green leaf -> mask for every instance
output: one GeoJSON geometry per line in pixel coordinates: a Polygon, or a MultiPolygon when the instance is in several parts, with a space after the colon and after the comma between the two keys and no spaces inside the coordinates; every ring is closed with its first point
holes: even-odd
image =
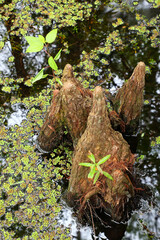
{"type": "Polygon", "coordinates": [[[95,157],[92,153],[88,155],[88,157],[94,164],[95,162],[95,157]]]}
{"type": "Polygon", "coordinates": [[[25,85],[29,87],[33,86],[32,85],[31,79],[30,79],[26,81],[25,80],[24,85],[25,85]]]}
{"type": "Polygon", "coordinates": [[[0,41],[0,51],[4,46],[4,42],[0,41]]]}
{"type": "Polygon", "coordinates": [[[58,71],[58,67],[52,56],[50,56],[48,60],[48,63],[51,68],[56,71],[57,69],[58,71]]]}
{"type": "Polygon", "coordinates": [[[94,165],[91,163],[79,163],[80,166],[91,167],[94,165]]]}
{"type": "Polygon", "coordinates": [[[26,36],[25,38],[30,45],[27,49],[26,52],[26,53],[29,52],[38,52],[42,50],[44,46],[44,45],[39,38],[30,36],[26,36]]]}
{"type": "Polygon", "coordinates": [[[88,175],[88,178],[93,178],[94,175],[96,171],[95,166],[92,165],[92,167],[88,175]]]}
{"type": "Polygon", "coordinates": [[[9,56],[8,62],[13,62],[15,58],[12,56],[10,58],[9,56]]]}
{"type": "Polygon", "coordinates": [[[56,79],[57,82],[62,86],[63,86],[63,84],[60,79],[56,79]]]}
{"type": "Polygon", "coordinates": [[[138,1],[134,1],[136,2],[133,2],[134,7],[135,6],[139,4],[138,1]]]}
{"type": "Polygon", "coordinates": [[[54,58],[55,61],[59,59],[60,58],[62,49],[61,48],[54,58]]]}
{"type": "Polygon", "coordinates": [[[7,212],[5,218],[7,219],[5,220],[12,221],[12,213],[11,212],[7,212]]]}
{"type": "Polygon", "coordinates": [[[117,18],[117,19],[116,23],[112,23],[113,26],[116,27],[123,24],[124,23],[122,19],[121,18],[117,18]]]}
{"type": "Polygon", "coordinates": [[[4,215],[5,213],[5,205],[3,200],[0,200],[0,217],[4,215]]]}
{"type": "Polygon", "coordinates": [[[113,177],[108,173],[104,171],[103,170],[103,175],[104,175],[111,180],[113,180],[113,177]]]}
{"type": "Polygon", "coordinates": [[[11,87],[7,86],[3,86],[2,89],[2,91],[9,93],[11,92],[11,87]]]}
{"type": "Polygon", "coordinates": [[[44,75],[43,74],[44,68],[43,68],[39,71],[41,72],[37,72],[39,73],[33,78],[31,82],[32,82],[32,84],[41,79],[42,79],[44,75]]]}
{"type": "Polygon", "coordinates": [[[48,75],[49,74],[44,74],[42,77],[42,79],[47,77],[48,75]]]}
{"type": "Polygon", "coordinates": [[[99,177],[100,173],[101,172],[97,172],[95,176],[93,184],[95,184],[99,177]]]}
{"type": "Polygon", "coordinates": [[[45,39],[42,35],[38,35],[39,39],[42,43],[45,43],[45,39]]]}
{"type": "Polygon", "coordinates": [[[55,41],[57,34],[57,29],[54,29],[50,31],[46,36],[46,41],[47,43],[51,43],[55,41]]]}
{"type": "Polygon", "coordinates": [[[100,160],[97,164],[98,165],[100,165],[107,161],[111,156],[112,155],[108,155],[106,156],[101,159],[100,160]]]}
{"type": "Polygon", "coordinates": [[[98,165],[97,164],[97,168],[100,173],[103,174],[103,172],[100,166],[98,165]]]}
{"type": "Polygon", "coordinates": [[[37,232],[33,232],[31,236],[33,237],[31,238],[35,240],[39,239],[39,236],[37,232]]]}

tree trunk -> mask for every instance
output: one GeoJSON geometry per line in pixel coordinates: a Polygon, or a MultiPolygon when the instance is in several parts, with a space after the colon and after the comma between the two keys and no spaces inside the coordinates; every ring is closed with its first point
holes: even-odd
{"type": "Polygon", "coordinates": [[[65,127],[67,128],[72,138],[74,149],[71,175],[69,181],[68,198],[74,200],[79,200],[81,214],[86,207],[89,200],[93,203],[95,208],[103,208],[112,215],[113,219],[120,221],[123,217],[125,205],[129,200],[135,194],[133,185],[129,176],[131,175],[133,166],[135,160],[128,144],[124,139],[121,133],[114,130],[113,127],[117,130],[117,125],[123,133],[126,129],[135,130],[137,126],[137,121],[140,115],[143,99],[143,92],[145,71],[145,67],[144,63],[140,62],[135,69],[131,77],[118,92],[114,99],[112,96],[113,109],[111,110],[106,107],[107,98],[108,94],[100,87],[96,87],[93,93],[89,90],[83,88],[81,84],[74,78],[73,71],[71,65],[67,64],[64,70],[62,79],[63,87],[59,90],[53,91],[53,98],[51,106],[47,114],[45,122],[40,132],[38,139],[40,147],[44,150],[50,151],[59,144],[63,136],[65,127]],[[111,174],[113,180],[108,179],[102,173],[94,185],[92,179],[88,178],[89,168],[78,165],[82,162],[90,162],[88,155],[90,152],[94,155],[97,162],[106,155],[111,155],[108,161],[102,164],[102,170],[111,174]]]}
{"type": "Polygon", "coordinates": [[[130,197],[134,195],[134,190],[132,184],[129,180],[127,175],[127,171],[133,166],[134,161],[134,157],[130,150],[130,148],[126,141],[123,139],[122,134],[112,129],[105,104],[105,100],[102,89],[100,87],[96,87],[94,91],[93,100],[93,106],[91,111],[88,117],[87,123],[87,127],[85,131],[78,142],[77,146],[76,146],[72,163],[72,169],[70,178],[69,183],[69,194],[72,198],[76,199],[81,197],[82,200],[81,205],[81,209],[84,207],[88,199],[95,195],[94,201],[97,201],[96,207],[104,205],[104,202],[110,206],[109,209],[111,214],[114,219],[119,220],[122,218],[124,204],[127,202],[130,197]],[[93,180],[88,178],[89,169],[87,167],[79,166],[79,162],[90,162],[88,157],[89,152],[93,153],[95,157],[97,162],[102,158],[110,154],[111,156],[107,162],[102,165],[102,170],[110,173],[113,177],[113,181],[107,178],[103,175],[101,175],[95,185],[93,185],[93,180]],[[101,198],[103,201],[99,202],[101,198]]]}

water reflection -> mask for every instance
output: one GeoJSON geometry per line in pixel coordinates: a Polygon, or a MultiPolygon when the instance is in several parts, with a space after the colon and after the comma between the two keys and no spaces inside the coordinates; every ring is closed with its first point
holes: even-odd
{"type": "Polygon", "coordinates": [[[148,206],[148,204],[147,202],[143,202],[142,205],[142,207],[140,211],[134,213],[128,223],[127,231],[125,233],[123,240],[133,240],[131,239],[138,240],[147,240],[151,238],[148,237],[154,235],[152,236],[154,237],[150,239],[158,239],[160,238],[160,216],[157,215],[160,214],[158,207],[152,206],[148,206]]]}
{"type": "Polygon", "coordinates": [[[74,214],[72,209],[68,207],[64,201],[62,201],[63,209],[61,212],[61,213],[58,220],[58,225],[60,225],[64,228],[70,228],[70,230],[72,237],[73,240],[90,240],[94,239],[92,237],[93,231],[91,227],[86,225],[87,226],[81,226],[81,225],[78,221],[76,217],[74,217],[74,214]]]}
{"type": "MultiPolygon", "coordinates": [[[[8,58],[12,55],[11,52],[10,42],[8,41],[0,52],[0,69],[1,75],[3,74],[3,76],[9,75],[11,74],[10,67],[9,69],[8,62],[8,58]]],[[[3,38],[1,37],[5,35],[6,31],[6,29],[2,23],[0,21],[0,40],[1,42],[3,38]]],[[[0,76],[1,78],[2,76],[0,76]]]]}
{"type": "Polygon", "coordinates": [[[13,111],[10,115],[7,120],[8,123],[7,124],[8,127],[13,126],[16,124],[19,125],[21,125],[21,122],[26,119],[27,112],[26,108],[25,108],[20,104],[15,104],[13,105],[12,106],[12,111],[13,111]]]}
{"type": "MultiPolygon", "coordinates": [[[[71,235],[73,240],[91,240],[95,239],[104,240],[102,239],[111,240],[121,240],[124,235],[125,230],[127,225],[124,223],[117,223],[113,221],[109,221],[111,223],[106,226],[105,227],[102,223],[98,225],[98,224],[93,223],[94,225],[94,229],[89,225],[87,223],[83,225],[79,223],[79,222],[75,216],[74,217],[75,214],[72,209],[67,206],[65,202],[62,202],[63,208],[60,215],[59,216],[58,221],[58,225],[60,225],[65,228],[70,228],[71,235]]],[[[110,217],[106,216],[106,219],[110,217]]]]}

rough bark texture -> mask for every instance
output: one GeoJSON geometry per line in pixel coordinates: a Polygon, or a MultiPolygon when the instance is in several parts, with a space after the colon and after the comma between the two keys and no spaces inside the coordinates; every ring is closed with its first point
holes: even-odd
{"type": "Polygon", "coordinates": [[[116,95],[114,102],[115,109],[116,111],[125,123],[127,131],[133,133],[131,132],[135,131],[138,125],[138,121],[141,114],[141,110],[143,105],[143,93],[145,82],[145,65],[143,62],[139,62],[132,75],[129,79],[123,86],[124,87],[120,88],[116,95]]]}
{"type": "Polygon", "coordinates": [[[46,116],[46,120],[43,125],[40,132],[38,139],[38,141],[40,148],[44,151],[51,151],[61,142],[63,135],[63,125],[61,119],[62,119],[61,114],[62,116],[61,110],[62,106],[62,102],[60,92],[59,90],[54,90],[53,92],[53,96],[51,105],[48,111],[46,116]]]}
{"type": "MultiPolygon", "coordinates": [[[[123,207],[130,197],[134,195],[134,191],[133,187],[131,183],[128,179],[126,172],[133,165],[134,161],[134,157],[130,150],[128,143],[123,139],[122,134],[112,129],[108,115],[108,112],[105,103],[105,99],[101,87],[96,87],[94,91],[93,102],[93,106],[91,111],[88,117],[87,123],[87,127],[85,131],[78,142],[73,159],[71,175],[69,183],[69,193],[73,198],[82,197],[81,208],[85,204],[88,199],[92,196],[98,193],[103,199],[110,207],[110,212],[115,220],[121,220],[123,212],[123,207]],[[110,173],[113,177],[113,181],[108,179],[103,175],[100,176],[96,184],[93,186],[93,180],[88,178],[89,169],[85,167],[79,165],[80,162],[90,162],[88,157],[89,151],[93,153],[97,161],[97,162],[103,157],[111,153],[110,159],[101,166],[103,170],[110,173]]],[[[98,205],[101,204],[97,202],[98,205]]]]}
{"type": "Polygon", "coordinates": [[[125,133],[126,127],[130,130],[135,130],[142,106],[143,100],[143,93],[145,69],[144,63],[140,62],[135,69],[131,77],[118,92],[114,99],[110,100],[115,104],[113,109],[109,110],[106,105],[108,94],[100,87],[96,87],[93,93],[89,90],[83,88],[81,84],[74,78],[73,71],[71,65],[67,64],[64,70],[62,79],[63,87],[59,90],[53,91],[53,98],[51,106],[47,114],[46,119],[38,137],[39,145],[43,150],[50,151],[59,144],[63,136],[64,129],[66,126],[72,138],[74,146],[73,160],[68,192],[68,198],[79,200],[81,213],[85,209],[88,200],[94,202],[95,208],[103,208],[111,214],[114,220],[120,221],[123,217],[125,203],[135,194],[133,185],[129,177],[131,173],[134,162],[134,156],[131,152],[128,144],[124,139],[121,133],[113,129],[113,127],[118,128],[125,133]],[[88,178],[89,168],[78,165],[81,162],[90,162],[88,157],[89,151],[93,153],[97,161],[109,154],[112,156],[102,165],[102,169],[112,175],[113,181],[101,174],[94,186],[93,180],[88,178]]]}
{"type": "Polygon", "coordinates": [[[64,70],[64,71],[62,79],[63,86],[61,90],[62,102],[62,116],[64,124],[68,129],[73,141],[74,146],[76,146],[78,140],[84,131],[86,127],[86,124],[89,112],[90,112],[92,104],[92,93],[90,90],[84,89],[80,83],[74,78],[73,71],[71,65],[67,64],[64,70]]]}
{"type": "Polygon", "coordinates": [[[38,141],[40,148],[46,151],[52,151],[54,147],[58,145],[62,139],[63,135],[63,130],[67,127],[72,138],[73,144],[75,147],[78,140],[84,131],[86,127],[87,118],[91,108],[92,104],[92,94],[90,90],[84,89],[78,81],[74,78],[73,71],[71,65],[67,64],[63,72],[63,76],[61,80],[63,84],[63,86],[60,91],[58,90],[54,90],[53,95],[51,106],[46,116],[46,120],[43,125],[39,134],[38,141]]]}

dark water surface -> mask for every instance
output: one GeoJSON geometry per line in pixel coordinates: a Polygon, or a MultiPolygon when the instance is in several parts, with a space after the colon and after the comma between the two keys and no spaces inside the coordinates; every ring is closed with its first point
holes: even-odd
{"type": "MultiPolygon", "coordinates": [[[[110,66],[115,75],[112,81],[106,86],[111,88],[113,91],[124,83],[125,74],[130,74],[138,61],[147,61],[148,55],[155,57],[156,61],[157,61],[155,67],[150,75],[146,74],[146,82],[144,95],[144,99],[149,101],[144,104],[140,121],[139,133],[135,137],[129,139],[130,145],[135,145],[138,160],[135,165],[135,169],[140,177],[141,182],[150,188],[152,195],[148,200],[141,200],[139,209],[133,212],[128,222],[122,223],[116,223],[108,220],[108,226],[104,226],[99,224],[95,226],[96,235],[95,239],[124,240],[137,240],[160,239],[160,157],[160,144],[151,144],[160,134],[160,58],[159,56],[160,50],[151,48],[147,45],[147,49],[142,49],[142,53],[134,56],[135,60],[131,59],[133,56],[129,56],[129,52],[121,58],[120,56],[112,56],[110,66]],[[129,69],[125,68],[122,63],[123,57],[128,58],[128,63],[132,63],[134,66],[129,65],[129,69]],[[123,71],[121,71],[123,66],[123,71]]],[[[62,68],[66,63],[76,64],[79,60],[80,54],[83,50],[88,51],[96,46],[106,38],[106,32],[110,31],[106,23],[110,20],[111,21],[118,16],[123,17],[124,21],[131,23],[133,21],[132,16],[120,13],[113,14],[107,9],[103,9],[103,11],[99,13],[102,19],[102,23],[101,26],[95,26],[96,31],[97,41],[93,41],[94,36],[84,33],[83,39],[79,42],[70,47],[70,56],[62,56],[61,63],[60,62],[62,68]]],[[[72,240],[94,240],[92,226],[86,225],[82,226],[75,217],[72,209],[68,207],[65,201],[61,199],[61,204],[63,205],[63,209],[58,219],[59,224],[65,227],[71,227],[72,240]]],[[[27,110],[23,106],[19,105],[10,106],[6,101],[7,98],[1,94],[1,104],[3,101],[3,111],[6,115],[6,120],[3,124],[10,126],[17,124],[21,124],[21,121],[26,118],[27,110]]],[[[2,71],[4,75],[9,75],[14,72],[7,65],[5,61],[10,54],[9,48],[6,47],[0,54],[0,71],[2,71]]],[[[154,15],[153,9],[149,9],[147,5],[142,5],[138,10],[150,18],[154,15]]],[[[68,35],[68,41],[73,42],[76,40],[75,39],[68,35]]],[[[100,76],[101,79],[105,79],[105,69],[100,76]]],[[[4,25],[0,25],[1,29],[0,31],[5,31],[4,25]]],[[[44,58],[42,57],[39,62],[43,62],[44,58]]],[[[67,33],[67,28],[63,33],[67,33]]],[[[109,219],[107,215],[105,219],[109,219]]],[[[0,160],[5,161],[5,159],[0,160]]]]}

